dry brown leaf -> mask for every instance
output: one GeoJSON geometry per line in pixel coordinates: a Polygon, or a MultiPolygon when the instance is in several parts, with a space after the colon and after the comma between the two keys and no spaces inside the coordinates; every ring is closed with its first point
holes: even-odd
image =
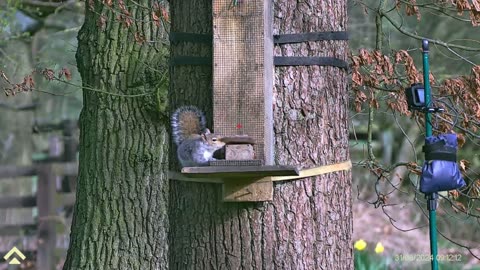
{"type": "Polygon", "coordinates": [[[459,166],[462,172],[466,172],[469,168],[470,162],[464,159],[462,159],[461,161],[460,159],[459,166]]]}

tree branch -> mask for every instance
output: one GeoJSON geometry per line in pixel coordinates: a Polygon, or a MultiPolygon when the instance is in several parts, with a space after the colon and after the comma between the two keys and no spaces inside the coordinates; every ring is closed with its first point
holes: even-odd
{"type": "Polygon", "coordinates": [[[393,19],[385,13],[382,12],[381,15],[387,19],[398,31],[405,35],[415,39],[420,40],[426,39],[427,40],[431,43],[436,44],[442,46],[446,48],[455,48],[467,51],[480,51],[480,47],[471,47],[453,44],[448,43],[443,41],[432,39],[415,34],[407,30],[400,24],[393,19]]]}
{"type": "Polygon", "coordinates": [[[453,19],[463,22],[467,22],[471,23],[471,20],[461,18],[448,13],[443,10],[449,10],[452,12],[459,12],[455,9],[451,9],[443,7],[440,6],[434,3],[418,4],[413,4],[410,2],[403,0],[398,0],[401,2],[406,5],[414,6],[426,9],[428,9],[436,11],[440,14],[442,14],[453,19]]]}

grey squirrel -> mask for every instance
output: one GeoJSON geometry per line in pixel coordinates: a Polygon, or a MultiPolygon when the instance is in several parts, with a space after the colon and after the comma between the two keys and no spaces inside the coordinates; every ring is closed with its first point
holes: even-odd
{"type": "Polygon", "coordinates": [[[184,106],[179,108],[172,114],[171,119],[172,132],[174,141],[177,146],[177,157],[183,167],[206,166],[212,160],[216,160],[213,156],[214,152],[224,147],[225,143],[223,142],[221,137],[211,133],[209,129],[206,128],[206,120],[205,115],[201,110],[194,106],[184,106]]]}

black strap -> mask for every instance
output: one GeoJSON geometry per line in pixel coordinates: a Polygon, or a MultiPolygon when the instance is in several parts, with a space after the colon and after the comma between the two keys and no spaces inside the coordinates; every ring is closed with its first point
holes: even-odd
{"type": "MultiPolygon", "coordinates": [[[[273,35],[273,43],[278,44],[299,43],[307,41],[313,41],[336,40],[348,40],[348,32],[344,31],[329,31],[325,32],[311,32],[305,33],[287,34],[273,35]]],[[[211,34],[185,33],[187,32],[170,32],[170,42],[174,43],[183,42],[206,43],[212,43],[212,39],[213,35],[211,34]]]]}
{"type": "MultiPolygon", "coordinates": [[[[171,43],[175,44],[181,42],[204,43],[212,45],[212,34],[184,33],[186,32],[170,32],[169,38],[171,43]]],[[[206,65],[204,66],[212,65],[212,61],[211,57],[187,56],[175,56],[170,59],[170,66],[189,65],[206,65]]]]}
{"type": "Polygon", "coordinates": [[[275,44],[299,43],[307,41],[312,41],[335,40],[348,40],[348,33],[345,31],[331,31],[327,32],[312,32],[306,33],[288,34],[274,35],[273,40],[275,44]]]}
{"type": "Polygon", "coordinates": [[[310,65],[327,66],[333,66],[345,69],[347,69],[349,64],[345,61],[337,58],[331,57],[274,57],[274,66],[306,66],[310,65]]]}
{"type": "MultiPolygon", "coordinates": [[[[349,68],[348,67],[348,63],[340,59],[331,57],[274,57],[274,66],[306,66],[310,65],[327,66],[333,66],[345,69],[349,68]]],[[[209,57],[185,56],[178,56],[171,58],[170,66],[189,65],[212,65],[212,59],[209,57]]]]}
{"type": "MultiPolygon", "coordinates": [[[[344,31],[330,31],[328,32],[314,32],[304,33],[290,34],[274,35],[274,43],[278,44],[299,43],[307,41],[339,40],[348,40],[348,33],[344,31]]],[[[348,63],[345,61],[337,58],[331,57],[274,57],[274,66],[306,66],[310,65],[327,66],[333,66],[345,69],[348,69],[348,63]]]]}
{"type": "Polygon", "coordinates": [[[434,153],[425,153],[425,160],[442,160],[456,162],[457,160],[456,154],[449,153],[443,152],[436,152],[434,153]]]}
{"type": "Polygon", "coordinates": [[[422,147],[422,151],[426,153],[429,152],[440,151],[446,147],[448,147],[444,141],[442,140],[441,140],[434,143],[427,144],[422,147]]]}
{"type": "MultiPolygon", "coordinates": [[[[348,63],[340,59],[335,58],[331,57],[274,57],[274,66],[306,66],[310,65],[327,66],[333,66],[346,69],[348,68],[348,63]]],[[[209,57],[183,56],[178,56],[171,58],[170,66],[189,65],[212,65],[212,59],[209,57]]]]}
{"type": "Polygon", "coordinates": [[[209,66],[207,65],[212,65],[212,61],[211,57],[206,57],[188,56],[175,56],[170,59],[170,64],[171,66],[188,65],[204,65],[209,66]]]}
{"type": "MultiPolygon", "coordinates": [[[[278,44],[297,43],[307,41],[336,40],[348,40],[348,34],[344,31],[332,31],[328,32],[316,32],[293,34],[274,35],[274,43],[278,44]]],[[[346,61],[332,57],[274,57],[274,66],[306,66],[310,65],[327,66],[333,66],[345,69],[348,69],[348,64],[346,61]]],[[[185,42],[203,43],[212,44],[212,34],[182,33],[184,32],[170,32],[170,42],[174,43],[185,42]]],[[[181,65],[212,65],[212,59],[207,57],[185,56],[179,56],[171,58],[170,65],[174,66],[181,65]]]]}
{"type": "Polygon", "coordinates": [[[456,162],[457,158],[456,153],[456,148],[454,147],[447,146],[445,142],[442,140],[434,143],[428,144],[423,146],[422,149],[424,153],[425,151],[425,160],[440,160],[451,161],[456,162]]]}
{"type": "Polygon", "coordinates": [[[169,38],[171,43],[188,42],[199,43],[203,43],[212,44],[212,34],[202,34],[192,33],[174,32],[170,32],[169,38]]]}

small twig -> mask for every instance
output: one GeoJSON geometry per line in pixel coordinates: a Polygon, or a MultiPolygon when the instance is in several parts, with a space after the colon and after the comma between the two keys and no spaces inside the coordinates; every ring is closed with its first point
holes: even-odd
{"type": "Polygon", "coordinates": [[[398,23],[385,13],[382,13],[382,16],[386,18],[398,31],[405,35],[413,38],[419,40],[427,40],[431,43],[436,44],[442,46],[446,48],[455,48],[467,51],[480,51],[480,47],[474,48],[476,47],[471,47],[453,44],[448,43],[443,41],[433,39],[418,35],[404,29],[404,27],[398,23]]]}

